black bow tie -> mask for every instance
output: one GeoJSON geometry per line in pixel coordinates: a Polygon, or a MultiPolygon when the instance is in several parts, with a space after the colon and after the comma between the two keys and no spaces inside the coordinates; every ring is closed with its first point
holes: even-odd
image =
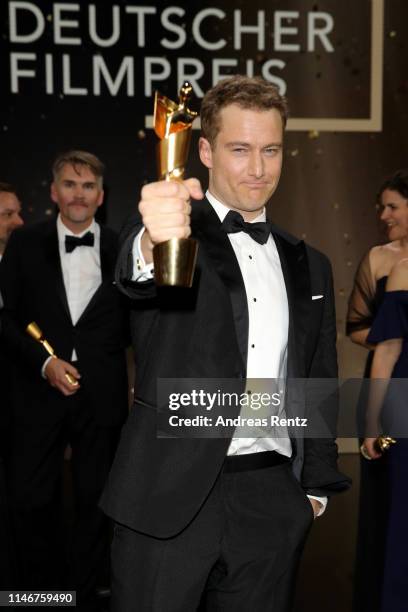
{"type": "Polygon", "coordinates": [[[267,241],[271,231],[271,226],[268,221],[251,223],[245,222],[242,216],[237,211],[230,210],[227,214],[222,223],[222,228],[228,233],[235,233],[243,231],[251,236],[251,238],[260,244],[265,244],[267,241]]]}
{"type": "Polygon", "coordinates": [[[68,235],[65,236],[65,249],[68,254],[75,250],[76,247],[81,246],[87,246],[91,247],[94,246],[94,234],[89,230],[83,237],[79,237],[68,235]]]}

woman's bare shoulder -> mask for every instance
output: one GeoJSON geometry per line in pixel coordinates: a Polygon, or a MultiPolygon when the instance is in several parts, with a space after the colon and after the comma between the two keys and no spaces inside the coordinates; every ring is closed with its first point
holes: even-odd
{"type": "Polygon", "coordinates": [[[369,254],[370,268],[374,278],[378,279],[383,276],[388,276],[394,264],[394,260],[398,255],[398,249],[399,247],[396,241],[375,246],[370,249],[369,254]]]}
{"type": "Polygon", "coordinates": [[[387,283],[387,291],[408,290],[408,258],[404,258],[397,262],[393,267],[389,276],[387,283]]]}

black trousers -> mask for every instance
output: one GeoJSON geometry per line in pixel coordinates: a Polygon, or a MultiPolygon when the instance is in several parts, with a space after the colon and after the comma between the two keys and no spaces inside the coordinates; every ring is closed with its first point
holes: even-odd
{"type": "Polygon", "coordinates": [[[288,612],[292,606],[296,573],[307,533],[313,521],[313,512],[311,504],[292,473],[290,463],[256,470],[221,474],[209,496],[193,521],[178,535],[169,539],[158,539],[142,534],[120,525],[115,526],[112,550],[112,612],[191,612],[198,610],[237,612],[288,612]]]}
{"type": "Polygon", "coordinates": [[[380,612],[383,581],[387,526],[389,513],[390,491],[388,456],[384,454],[380,459],[373,461],[368,461],[360,456],[360,481],[359,510],[353,590],[353,612],[380,612]]]}
{"type": "Polygon", "coordinates": [[[80,604],[92,600],[103,563],[107,561],[109,540],[107,520],[97,505],[112,462],[119,434],[118,428],[102,427],[98,425],[89,410],[86,398],[80,390],[76,395],[66,398],[66,410],[63,420],[52,424],[31,424],[17,423],[13,426],[10,458],[7,471],[10,504],[15,535],[18,573],[18,589],[71,589],[77,591],[77,600],[80,604]],[[68,442],[73,449],[70,464],[72,475],[74,524],[70,530],[71,537],[67,538],[68,525],[63,521],[62,484],[64,450],[68,442]]]}
{"type": "Polygon", "coordinates": [[[0,544],[0,590],[14,589],[15,585],[15,577],[16,573],[14,553],[14,547],[12,529],[10,519],[10,514],[8,502],[8,497],[6,488],[4,464],[0,454],[0,544]]]}
{"type": "Polygon", "coordinates": [[[0,451],[0,590],[5,590],[14,588],[15,584],[15,570],[14,547],[10,522],[10,515],[7,491],[6,486],[5,465],[9,455],[11,423],[10,372],[9,364],[0,338],[0,451]]]}

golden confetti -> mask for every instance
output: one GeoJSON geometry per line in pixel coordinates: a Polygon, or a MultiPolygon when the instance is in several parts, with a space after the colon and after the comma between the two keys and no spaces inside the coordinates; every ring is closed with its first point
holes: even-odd
{"type": "Polygon", "coordinates": [[[137,133],[138,138],[141,140],[145,138],[146,138],[146,134],[144,130],[140,129],[137,133]]]}
{"type": "Polygon", "coordinates": [[[345,295],[345,290],[346,289],[342,288],[340,289],[339,290],[339,296],[344,297],[345,295]]]}
{"type": "Polygon", "coordinates": [[[306,233],[302,233],[301,237],[302,237],[303,240],[306,239],[307,235],[306,233]]]}
{"type": "Polygon", "coordinates": [[[295,149],[291,151],[290,154],[292,157],[296,157],[298,155],[299,151],[298,149],[295,149]]]}
{"type": "Polygon", "coordinates": [[[45,210],[45,214],[46,216],[50,216],[53,212],[53,209],[51,208],[49,208],[45,210]]]}
{"type": "Polygon", "coordinates": [[[346,265],[349,267],[351,267],[353,264],[352,260],[347,260],[346,265]]]}
{"type": "Polygon", "coordinates": [[[397,36],[397,32],[394,30],[393,30],[389,32],[389,37],[391,38],[395,38],[397,36]]]}
{"type": "Polygon", "coordinates": [[[338,203],[334,203],[333,206],[334,210],[339,210],[340,206],[338,203]]]}
{"type": "Polygon", "coordinates": [[[319,138],[319,131],[315,130],[310,130],[308,134],[309,139],[315,139],[319,138]]]}

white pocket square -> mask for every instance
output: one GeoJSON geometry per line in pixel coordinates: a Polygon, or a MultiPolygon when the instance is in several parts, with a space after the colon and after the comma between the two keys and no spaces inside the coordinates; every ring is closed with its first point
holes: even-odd
{"type": "Polygon", "coordinates": [[[321,299],[325,296],[322,295],[313,295],[312,298],[312,300],[316,300],[321,299]]]}

